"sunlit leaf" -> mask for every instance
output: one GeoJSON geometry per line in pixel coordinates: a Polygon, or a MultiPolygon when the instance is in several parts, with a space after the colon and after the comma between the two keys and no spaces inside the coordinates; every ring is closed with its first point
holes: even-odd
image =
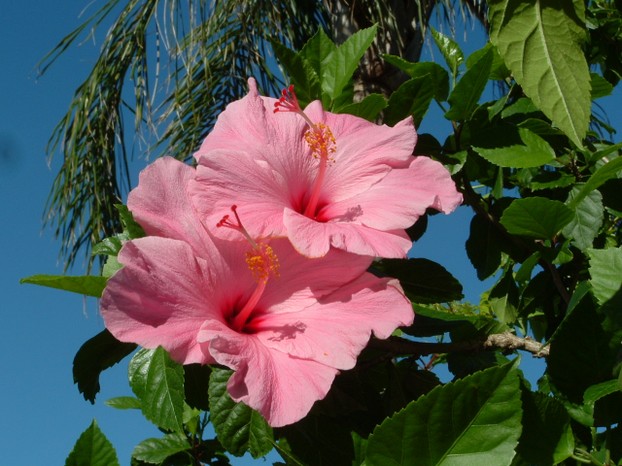
{"type": "Polygon", "coordinates": [[[102,276],[89,276],[45,275],[34,275],[20,280],[21,284],[32,284],[49,287],[95,297],[101,297],[107,282],[107,278],[102,276]]]}
{"type": "Polygon", "coordinates": [[[489,4],[490,36],[492,43],[497,47],[507,66],[528,97],[580,148],[587,131],[591,110],[590,87],[590,76],[582,45],[586,35],[584,22],[579,17],[572,3],[565,0],[535,0],[528,2],[520,0],[491,0],[489,4]]]}
{"type": "Polygon", "coordinates": [[[514,200],[504,212],[500,221],[503,226],[507,229],[509,233],[524,236],[543,239],[551,239],[574,218],[574,212],[561,202],[541,197],[529,197],[531,198],[518,199],[514,200]]]}
{"type": "Polygon", "coordinates": [[[470,69],[462,76],[449,96],[448,101],[452,107],[445,113],[445,117],[451,120],[458,121],[469,120],[475,109],[489,79],[493,58],[493,54],[490,48],[470,69]]]}
{"type": "Polygon", "coordinates": [[[99,428],[95,420],[91,424],[81,435],[76,442],[65,462],[65,466],[119,466],[117,455],[112,445],[99,428]]]}
{"type": "Polygon", "coordinates": [[[180,452],[190,449],[190,445],[185,435],[177,433],[165,435],[163,438],[150,438],[142,441],[132,450],[132,457],[151,464],[160,464],[169,457],[180,452]]]}

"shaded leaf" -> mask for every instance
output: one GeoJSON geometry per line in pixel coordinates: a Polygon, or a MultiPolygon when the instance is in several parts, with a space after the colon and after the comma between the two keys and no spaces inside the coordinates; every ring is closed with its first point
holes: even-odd
{"type": "MultiPolygon", "coordinates": [[[[596,189],[587,195],[581,202],[575,205],[574,219],[563,228],[562,232],[564,236],[572,240],[572,244],[583,252],[592,246],[594,240],[598,234],[604,218],[604,213],[601,193],[596,189]]],[[[570,204],[581,188],[581,185],[575,185],[571,191],[567,200],[567,204],[570,204]]]]}
{"type": "Polygon", "coordinates": [[[437,63],[431,62],[410,62],[400,57],[392,55],[383,55],[385,61],[395,66],[408,74],[412,78],[416,78],[430,76],[434,91],[434,98],[439,101],[445,101],[449,93],[449,79],[447,71],[437,63]]]}
{"type": "Polygon", "coordinates": [[[451,105],[449,110],[445,113],[445,117],[450,120],[459,121],[469,120],[475,109],[489,78],[493,59],[492,50],[489,49],[460,79],[449,96],[448,101],[451,105]]]}
{"type": "Polygon", "coordinates": [[[118,466],[119,464],[116,452],[110,442],[100,430],[94,419],[91,424],[79,437],[65,462],[65,466],[118,466]]]}
{"type": "Polygon", "coordinates": [[[373,93],[368,95],[361,101],[339,108],[337,113],[345,113],[361,117],[369,121],[374,121],[380,113],[388,104],[387,100],[380,94],[373,93]]]}
{"type": "Polygon", "coordinates": [[[321,90],[319,76],[310,64],[299,54],[287,48],[277,41],[271,40],[270,42],[280,65],[285,69],[295,87],[295,91],[298,99],[303,107],[313,100],[321,98],[321,90]]]}
{"type": "Polygon", "coordinates": [[[152,464],[159,464],[166,460],[168,457],[187,450],[191,447],[185,435],[178,433],[164,435],[164,438],[150,438],[142,441],[135,447],[132,453],[132,457],[141,461],[152,464]]]}
{"type": "Polygon", "coordinates": [[[83,344],[75,355],[73,363],[73,378],[78,387],[79,392],[83,394],[84,398],[94,404],[96,394],[100,391],[99,376],[101,372],[119,362],[133,351],[137,346],[132,343],[126,343],[118,341],[108,330],[104,330],[83,344]]]}
{"type": "MultiPolygon", "coordinates": [[[[546,466],[556,464],[571,456],[574,450],[574,440],[569,417],[564,406],[557,400],[542,393],[534,392],[524,389],[522,393],[523,421],[523,428],[517,449],[517,459],[534,466],[546,466]]],[[[522,464],[519,460],[517,464],[522,464]]]]}
{"type": "Polygon", "coordinates": [[[580,148],[587,131],[591,111],[589,70],[582,48],[582,43],[586,36],[584,22],[578,16],[571,2],[564,0],[535,0],[528,2],[520,0],[493,0],[489,2],[490,38],[514,76],[525,92],[553,123],[562,130],[580,148]]]}
{"type": "Polygon", "coordinates": [[[500,167],[519,168],[524,168],[537,167],[551,162],[555,157],[555,152],[546,141],[526,128],[520,127],[518,130],[524,145],[517,145],[493,148],[472,147],[478,154],[490,162],[500,167]]]}
{"type": "Polygon", "coordinates": [[[503,60],[496,49],[491,43],[487,43],[484,47],[474,52],[467,58],[466,63],[467,68],[471,68],[490,48],[493,53],[493,60],[489,79],[494,80],[504,80],[510,76],[510,72],[505,65],[503,60]]]}
{"type": "Polygon", "coordinates": [[[499,222],[506,228],[509,233],[517,235],[543,239],[551,239],[557,235],[561,230],[565,226],[573,220],[574,212],[561,202],[541,197],[531,197],[522,199],[515,199],[504,212],[499,222]]]}
{"type": "Polygon", "coordinates": [[[591,99],[593,100],[610,95],[613,90],[613,86],[603,77],[596,73],[590,73],[591,81],[591,99]]]}
{"type": "Polygon", "coordinates": [[[572,200],[568,203],[569,207],[574,208],[591,192],[599,187],[604,183],[610,179],[618,177],[618,172],[622,171],[622,157],[617,157],[599,168],[596,172],[594,172],[590,178],[572,200]]]}
{"type": "Polygon", "coordinates": [[[474,215],[471,221],[469,237],[466,242],[466,249],[467,255],[473,266],[477,272],[477,277],[482,281],[496,272],[501,262],[501,248],[499,244],[498,236],[500,233],[491,222],[479,215],[474,215]]]}
{"type": "Polygon", "coordinates": [[[213,368],[210,376],[209,393],[209,401],[212,415],[211,419],[218,438],[227,451],[236,456],[241,456],[248,451],[254,458],[258,458],[268,453],[273,447],[273,433],[272,429],[258,412],[244,404],[234,402],[228,394],[226,387],[232,371],[225,369],[213,368]]]}
{"type": "Polygon", "coordinates": [[[427,76],[422,77],[412,78],[405,82],[394,92],[390,96],[387,107],[384,114],[384,119],[387,125],[392,125],[412,114],[416,127],[420,122],[427,111],[434,96],[434,89],[431,77],[427,76]]]}
{"type": "Polygon", "coordinates": [[[491,289],[487,300],[491,309],[500,321],[507,324],[511,324],[515,322],[517,318],[518,312],[519,292],[511,270],[508,270],[502,277],[496,285],[491,289]]]}
{"type": "Polygon", "coordinates": [[[521,405],[518,375],[513,363],[503,366],[491,368],[437,388],[413,402],[377,427],[369,438],[367,447],[366,462],[367,466],[451,464],[471,465],[494,464],[510,464],[521,432],[521,405]]]}
{"type": "Polygon", "coordinates": [[[414,302],[421,303],[438,303],[459,300],[463,297],[461,284],[441,265],[430,260],[421,258],[411,258],[409,259],[384,259],[375,265],[385,274],[398,279],[409,299],[414,302]]]}
{"type": "Polygon", "coordinates": [[[184,390],[184,373],[181,365],[171,360],[167,352],[159,346],[156,350],[142,349],[131,359],[128,371],[131,388],[141,401],[142,411],[146,418],[159,427],[170,431],[183,432],[184,390]]]}
{"type": "Polygon", "coordinates": [[[20,284],[32,284],[54,288],[95,297],[101,297],[107,282],[107,278],[102,276],[76,276],[54,275],[34,275],[20,280],[20,284]]]}

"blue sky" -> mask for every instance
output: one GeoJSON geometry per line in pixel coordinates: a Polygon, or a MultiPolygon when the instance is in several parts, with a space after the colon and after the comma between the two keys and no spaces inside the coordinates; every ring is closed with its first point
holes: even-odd
{"type": "MultiPolygon", "coordinates": [[[[62,464],[80,433],[95,419],[116,448],[122,465],[128,465],[131,450],[142,439],[160,434],[136,411],[116,411],[102,402],[111,397],[130,394],[126,374],[126,363],[105,372],[101,379],[102,389],[94,406],[83,400],[73,383],[71,371],[73,357],[81,344],[104,328],[95,301],[55,290],[18,284],[20,278],[38,273],[61,274],[62,266],[58,261],[59,246],[50,229],[43,229],[42,220],[43,207],[59,165],[59,158],[48,165],[45,154],[45,145],[55,125],[67,109],[73,91],[85,77],[97,56],[98,44],[88,41],[78,48],[72,48],[43,78],[37,78],[36,64],[60,39],[80,23],[79,14],[88,2],[81,0],[4,0],[0,16],[0,55],[3,65],[0,81],[0,241],[4,258],[0,273],[0,314],[2,321],[0,328],[0,433],[0,448],[3,464],[30,466],[62,464]]],[[[429,231],[415,247],[414,255],[436,260],[450,270],[464,284],[467,297],[476,302],[483,287],[476,279],[464,251],[470,216],[465,208],[448,217],[439,215],[432,218],[429,231]]],[[[425,119],[422,131],[446,135],[450,127],[431,127],[425,119]]],[[[483,40],[481,34],[470,34],[469,50],[480,46],[483,40]]],[[[136,159],[134,177],[144,161],[136,159]]],[[[83,273],[79,267],[73,273],[83,273]]],[[[236,464],[247,464],[243,459],[236,464]]]]}

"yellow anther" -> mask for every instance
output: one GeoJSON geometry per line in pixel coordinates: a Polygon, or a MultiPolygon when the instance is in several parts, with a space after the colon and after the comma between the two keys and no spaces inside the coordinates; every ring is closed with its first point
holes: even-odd
{"type": "Polygon", "coordinates": [[[333,161],[330,157],[336,150],[336,141],[329,127],[322,123],[318,123],[306,131],[304,137],[312,152],[313,156],[319,159],[324,159],[328,161],[333,161]]]}
{"type": "Polygon", "coordinates": [[[278,277],[279,275],[279,262],[277,256],[269,245],[262,243],[258,243],[256,248],[246,253],[246,262],[254,277],[259,282],[266,283],[271,275],[278,277]]]}

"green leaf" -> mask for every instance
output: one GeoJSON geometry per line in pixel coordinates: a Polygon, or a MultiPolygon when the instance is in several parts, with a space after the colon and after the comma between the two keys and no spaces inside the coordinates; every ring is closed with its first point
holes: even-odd
{"type": "Polygon", "coordinates": [[[183,432],[184,388],[184,371],[181,365],[171,360],[167,352],[159,346],[156,350],[142,349],[136,353],[130,362],[128,371],[131,388],[141,401],[141,409],[146,418],[159,427],[170,431],[183,432]]]}
{"type": "Polygon", "coordinates": [[[518,313],[519,292],[511,270],[508,270],[491,290],[487,300],[491,309],[502,323],[511,324],[516,321],[518,313]]]}
{"type": "Polygon", "coordinates": [[[517,168],[525,168],[538,167],[546,164],[555,159],[555,152],[547,142],[536,134],[525,128],[518,128],[520,137],[525,145],[515,145],[490,149],[491,148],[472,147],[478,154],[490,162],[500,167],[517,168]]]}
{"type": "Polygon", "coordinates": [[[109,406],[113,408],[122,410],[133,409],[141,409],[141,401],[137,398],[129,396],[121,396],[119,397],[111,398],[104,403],[109,406]]]}
{"type": "Polygon", "coordinates": [[[118,210],[120,218],[124,233],[126,233],[129,239],[134,239],[144,237],[145,233],[143,229],[134,219],[132,214],[126,206],[122,204],[115,204],[115,208],[118,210]]]}
{"type": "Polygon", "coordinates": [[[469,237],[466,242],[466,249],[467,255],[473,266],[477,272],[477,277],[482,281],[496,272],[501,262],[501,249],[498,238],[499,232],[492,223],[480,215],[474,215],[471,221],[469,237]]]}
{"type": "MultiPolygon", "coordinates": [[[[604,218],[604,214],[602,196],[599,191],[594,190],[585,197],[575,208],[575,212],[574,219],[561,230],[564,236],[571,239],[573,245],[582,251],[592,247],[594,240],[598,234],[604,218]]],[[[581,188],[579,184],[572,189],[566,202],[567,204],[571,203],[573,199],[578,193],[581,188]]]]}
{"type": "Polygon", "coordinates": [[[589,263],[590,283],[595,297],[601,306],[618,294],[622,286],[622,247],[617,248],[599,249],[588,249],[589,263]]]}
{"type": "Polygon", "coordinates": [[[322,68],[321,79],[322,90],[333,100],[337,98],[351,78],[365,52],[371,44],[376,34],[377,26],[374,25],[368,28],[359,30],[350,37],[327,57],[324,68],[322,68]]]}
{"type": "Polygon", "coordinates": [[[225,369],[213,368],[210,376],[209,393],[209,401],[211,409],[211,419],[218,438],[227,451],[236,456],[240,456],[249,451],[254,458],[258,458],[268,453],[273,447],[274,442],[272,429],[258,412],[244,404],[234,402],[228,394],[226,387],[232,371],[225,369]]]}
{"type": "Polygon", "coordinates": [[[427,111],[434,96],[434,88],[431,76],[422,76],[424,77],[413,78],[403,83],[389,98],[388,104],[384,114],[385,124],[393,125],[412,114],[416,127],[420,122],[427,111]]]}
{"type": "Polygon", "coordinates": [[[464,55],[457,43],[454,40],[430,27],[432,36],[437,46],[441,52],[449,69],[454,77],[454,79],[457,75],[459,67],[464,60],[464,55]]]}
{"type": "Polygon", "coordinates": [[[557,126],[580,148],[587,132],[591,111],[590,88],[590,76],[582,45],[586,35],[584,22],[579,18],[571,2],[564,0],[535,0],[528,2],[520,0],[491,0],[489,4],[490,38],[514,76],[525,92],[553,123],[557,126]]]}
{"type": "Polygon", "coordinates": [[[561,230],[565,226],[574,219],[574,212],[561,202],[541,197],[531,197],[522,199],[515,199],[504,212],[499,222],[512,234],[542,239],[551,239],[557,235],[561,230]]]}
{"type": "Polygon", "coordinates": [[[316,34],[304,45],[299,54],[304,60],[308,62],[315,71],[318,77],[323,76],[323,68],[331,55],[336,51],[337,47],[321,28],[320,28],[316,34]]]}
{"type": "Polygon", "coordinates": [[[451,105],[449,110],[445,113],[445,117],[450,120],[459,121],[469,120],[471,116],[477,107],[477,104],[484,90],[488,80],[493,60],[492,50],[489,49],[460,79],[449,96],[448,101],[451,105]]]}
{"type": "Polygon", "coordinates": [[[572,455],[574,450],[574,440],[569,417],[564,406],[557,400],[542,393],[535,393],[525,389],[522,395],[523,417],[523,428],[517,449],[517,458],[528,464],[539,465],[551,465],[559,463],[572,455]]]}
{"type": "Polygon", "coordinates": [[[77,352],[73,362],[73,378],[78,387],[79,392],[83,394],[85,400],[94,403],[96,395],[100,391],[99,377],[101,372],[119,362],[133,351],[137,346],[132,343],[126,343],[118,341],[108,330],[104,330],[83,344],[77,352]]]}
{"type": "Polygon", "coordinates": [[[72,292],[95,297],[101,297],[107,281],[107,277],[97,276],[76,276],[54,275],[34,275],[20,280],[20,284],[33,284],[72,292]]]}
{"type": "Polygon", "coordinates": [[[552,384],[567,397],[570,402],[582,404],[584,392],[588,387],[611,379],[611,372],[617,358],[617,348],[613,349],[609,346],[613,335],[603,328],[603,316],[597,312],[590,296],[586,296],[574,308],[561,323],[550,340],[550,353],[548,359],[547,373],[552,384]]]}
{"type": "Polygon", "coordinates": [[[486,464],[495,465],[510,464],[521,432],[521,404],[518,375],[513,363],[491,368],[437,388],[412,403],[377,427],[369,438],[366,455],[366,466],[394,466],[445,465],[454,464],[479,466],[486,464]]]}
{"type": "Polygon", "coordinates": [[[509,77],[510,73],[503,61],[503,60],[496,49],[491,43],[487,43],[484,47],[474,52],[467,58],[466,63],[467,68],[470,68],[476,64],[479,59],[491,49],[493,53],[493,61],[490,74],[489,79],[494,80],[503,80],[509,77]]]}
{"type": "Polygon", "coordinates": [[[434,90],[434,98],[439,101],[445,101],[449,93],[449,79],[447,71],[437,63],[431,62],[410,62],[400,57],[392,55],[383,55],[385,61],[407,73],[412,78],[418,78],[428,76],[430,77],[434,90]]]}
{"type": "Polygon", "coordinates": [[[167,458],[176,454],[190,449],[191,447],[186,436],[180,433],[166,434],[163,438],[150,438],[142,441],[135,447],[132,453],[132,457],[143,462],[154,464],[162,464],[167,458]]]}
{"type": "Polygon", "coordinates": [[[593,404],[597,401],[604,397],[622,390],[617,379],[613,379],[608,381],[597,384],[591,386],[585,390],[583,399],[585,404],[593,404]]]}
{"type": "Polygon", "coordinates": [[[274,40],[270,40],[271,45],[280,64],[285,70],[291,79],[295,87],[295,91],[300,104],[304,106],[313,100],[321,98],[320,78],[310,63],[305,60],[302,55],[291,50],[274,40]]]}
{"type": "Polygon", "coordinates": [[[380,94],[373,93],[366,96],[362,101],[345,106],[338,109],[338,113],[345,113],[361,117],[369,121],[375,121],[379,114],[388,104],[387,100],[380,94]]]}
{"type": "Polygon", "coordinates": [[[610,95],[613,91],[613,87],[606,79],[599,75],[595,73],[590,73],[591,81],[591,99],[593,100],[610,95]]]}
{"type": "Polygon", "coordinates": [[[618,157],[608,162],[593,173],[588,181],[584,184],[582,188],[571,201],[568,205],[571,208],[575,208],[577,204],[583,200],[588,194],[599,187],[607,181],[614,178],[618,178],[618,174],[622,169],[622,157],[618,157]]]}
{"type": "Polygon", "coordinates": [[[65,466],[118,466],[119,464],[116,452],[110,442],[100,430],[94,419],[91,424],[79,437],[65,462],[65,466]]]}
{"type": "Polygon", "coordinates": [[[463,299],[461,284],[443,267],[439,264],[430,260],[421,258],[411,258],[409,259],[384,259],[375,265],[385,274],[398,279],[410,301],[422,304],[448,302],[463,299]]]}

